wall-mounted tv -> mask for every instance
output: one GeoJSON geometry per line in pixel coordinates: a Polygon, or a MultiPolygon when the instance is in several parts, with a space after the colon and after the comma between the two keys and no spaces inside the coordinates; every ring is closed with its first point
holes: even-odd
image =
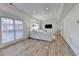
{"type": "Polygon", "coordinates": [[[46,24],[45,27],[47,29],[51,29],[52,28],[52,24],[46,24]]]}

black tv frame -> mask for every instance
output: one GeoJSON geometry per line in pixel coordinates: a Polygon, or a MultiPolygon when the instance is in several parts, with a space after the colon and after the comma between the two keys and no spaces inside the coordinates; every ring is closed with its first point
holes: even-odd
{"type": "Polygon", "coordinates": [[[45,29],[52,29],[52,24],[45,24],[45,29]]]}

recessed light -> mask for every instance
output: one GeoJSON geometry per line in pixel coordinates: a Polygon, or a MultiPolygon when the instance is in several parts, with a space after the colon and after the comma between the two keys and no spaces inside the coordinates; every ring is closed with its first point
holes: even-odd
{"type": "Polygon", "coordinates": [[[46,8],[47,11],[49,8],[46,8]]]}

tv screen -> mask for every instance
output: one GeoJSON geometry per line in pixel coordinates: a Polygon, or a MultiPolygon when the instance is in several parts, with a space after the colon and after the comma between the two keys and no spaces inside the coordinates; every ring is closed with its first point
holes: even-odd
{"type": "Polygon", "coordinates": [[[46,24],[45,27],[46,28],[48,29],[49,27],[49,29],[52,28],[52,24],[46,24]]]}

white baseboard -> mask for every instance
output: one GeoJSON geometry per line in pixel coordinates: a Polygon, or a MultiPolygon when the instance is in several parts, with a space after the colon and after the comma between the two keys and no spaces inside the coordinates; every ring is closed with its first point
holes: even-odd
{"type": "Polygon", "coordinates": [[[69,38],[64,35],[61,34],[64,38],[67,43],[69,45],[77,56],[79,55],[79,50],[75,46],[76,46],[71,43],[71,42],[68,41],[67,40],[70,40],[69,38]],[[66,40],[66,39],[68,39],[66,40]]]}

